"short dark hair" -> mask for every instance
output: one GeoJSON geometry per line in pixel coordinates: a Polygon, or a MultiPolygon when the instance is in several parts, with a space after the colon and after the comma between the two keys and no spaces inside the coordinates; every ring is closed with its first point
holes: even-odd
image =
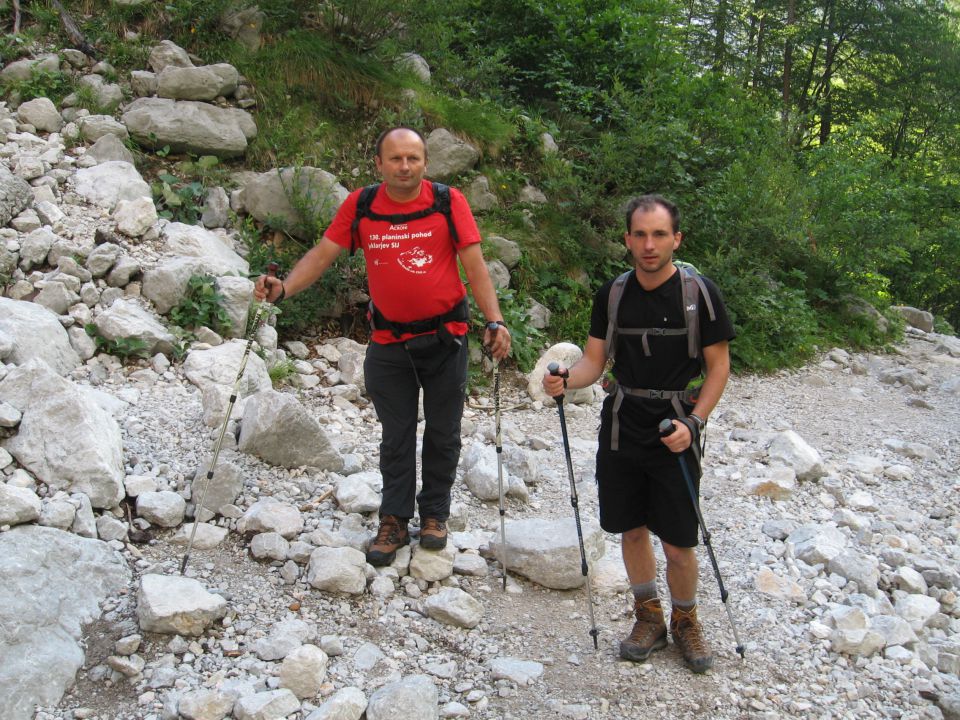
{"type": "Polygon", "coordinates": [[[401,130],[412,132],[419,138],[423,145],[424,149],[424,157],[426,160],[427,145],[424,136],[416,129],[406,126],[393,126],[381,132],[376,141],[375,150],[376,148],[376,157],[381,157],[382,145],[386,137],[390,134],[396,131],[401,130]]]}
{"type": "Polygon", "coordinates": [[[662,207],[668,211],[671,217],[672,225],[672,229],[674,233],[679,232],[680,215],[678,207],[672,202],[659,194],[647,194],[631,199],[627,205],[625,212],[626,232],[630,234],[631,230],[632,214],[639,209],[645,212],[653,210],[658,206],[662,207]]]}

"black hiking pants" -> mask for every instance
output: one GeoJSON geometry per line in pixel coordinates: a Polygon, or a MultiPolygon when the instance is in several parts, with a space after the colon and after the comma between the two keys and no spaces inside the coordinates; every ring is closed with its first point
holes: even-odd
{"type": "Polygon", "coordinates": [[[439,345],[420,358],[408,352],[403,343],[381,344],[371,342],[368,346],[364,366],[366,388],[373,402],[382,427],[382,440],[380,446],[380,469],[383,480],[381,515],[394,515],[401,518],[413,518],[416,499],[421,518],[432,517],[445,521],[449,515],[452,488],[461,449],[461,421],[465,398],[468,354],[467,337],[462,336],[459,344],[439,345]],[[418,403],[422,386],[425,425],[421,458],[423,488],[416,494],[416,459],[418,403]]]}

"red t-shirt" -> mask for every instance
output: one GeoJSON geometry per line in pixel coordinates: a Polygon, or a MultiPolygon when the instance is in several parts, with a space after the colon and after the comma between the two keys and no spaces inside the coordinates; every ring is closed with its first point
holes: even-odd
{"type": "MultiPolygon", "coordinates": [[[[384,317],[400,324],[439,316],[450,310],[465,297],[466,289],[460,279],[457,262],[457,250],[482,240],[467,200],[460,191],[450,188],[451,209],[458,236],[458,245],[453,244],[445,214],[438,212],[408,223],[398,224],[366,218],[361,220],[358,229],[361,248],[364,252],[370,294],[374,304],[384,317]]],[[[382,214],[408,214],[432,207],[434,200],[432,184],[424,179],[419,197],[406,203],[396,202],[389,198],[382,184],[370,206],[374,212],[382,214]]],[[[361,189],[350,194],[341,206],[324,236],[346,249],[351,248],[351,229],[361,189]]],[[[371,340],[380,344],[408,340],[413,334],[404,334],[397,339],[390,330],[374,330],[371,340]]],[[[465,322],[449,322],[445,325],[453,335],[464,335],[468,328],[465,322]]]]}

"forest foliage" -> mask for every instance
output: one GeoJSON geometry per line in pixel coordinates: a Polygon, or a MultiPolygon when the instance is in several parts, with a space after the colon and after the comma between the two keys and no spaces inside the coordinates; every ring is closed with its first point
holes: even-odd
{"type": "MultiPolygon", "coordinates": [[[[501,208],[477,216],[483,232],[515,239],[525,251],[509,292],[510,311],[519,319],[531,297],[553,310],[550,339],[584,342],[593,290],[624,267],[622,207],[632,195],[658,191],[680,204],[685,239],[679,255],[718,281],[739,331],[732,348],[736,368],[768,370],[801,362],[820,346],[877,347],[890,338],[862,308],[907,304],[932,311],[944,331],[960,324],[960,37],[955,6],[948,0],[388,0],[259,0],[265,16],[262,48],[252,53],[222,33],[219,17],[232,3],[225,0],[186,0],[165,5],[116,6],[103,16],[91,0],[65,2],[93,43],[121,70],[143,64],[149,45],[166,36],[210,61],[231,61],[257,86],[259,135],[246,160],[255,167],[297,163],[323,166],[351,188],[373,181],[372,142],[380,128],[403,122],[426,131],[443,126],[476,144],[484,153],[477,172],[488,176],[501,208]],[[431,65],[432,81],[423,84],[395,61],[406,52],[417,52],[431,65]],[[528,183],[543,189],[550,202],[539,207],[518,203],[519,190],[528,183]],[[541,136],[546,131],[558,142],[558,153],[543,153],[541,136]]],[[[41,1],[20,3],[43,35],[57,32],[56,14],[41,1]]],[[[28,44],[7,34],[0,50],[5,62],[27,51],[28,44]]]]}

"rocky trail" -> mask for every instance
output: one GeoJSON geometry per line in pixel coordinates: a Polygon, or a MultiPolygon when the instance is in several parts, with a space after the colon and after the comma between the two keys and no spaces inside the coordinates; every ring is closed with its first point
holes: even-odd
{"type": "MultiPolygon", "coordinates": [[[[284,206],[283,171],[246,176],[240,187],[209,192],[200,226],[162,220],[123,140],[171,132],[162,142],[185,140],[168,122],[190,119],[189,152],[237,154],[254,131],[248,88],[228,65],[197,66],[180,48],[164,41],[123,89],[96,74],[113,75],[75,50],[10,64],[3,72],[28,73],[37,63],[79,74],[119,112],[121,121],[37,98],[12,109],[0,102],[0,659],[0,720],[274,720],[716,718],[960,718],[960,341],[916,320],[901,343],[882,355],[830,350],[806,367],[765,377],[735,376],[710,422],[701,502],[746,656],[740,659],[705,549],[700,547],[700,613],[717,658],[711,672],[697,676],[686,670],[672,644],[641,665],[619,660],[616,647],[633,622],[617,539],[599,531],[593,472],[600,390],[571,394],[566,409],[599,641],[595,652],[556,407],[534,389],[547,361],[569,358],[570,347],[551,347],[530,377],[505,377],[502,401],[508,579],[503,590],[493,403],[487,384],[471,391],[446,550],[403,549],[391,567],[374,569],[362,557],[376,527],[380,495],[378,421],[364,393],[361,345],[344,338],[281,341],[271,326],[260,329],[209,487],[203,489],[245,343],[252,287],[245,250],[227,212],[267,216],[284,206]],[[221,334],[200,326],[182,347],[168,321],[195,276],[209,277],[222,297],[230,325],[221,334]],[[200,520],[185,576],[179,572],[194,519],[200,520]],[[118,353],[142,345],[149,358],[122,363],[118,353]]],[[[327,172],[310,167],[307,174],[341,197],[347,193],[327,172]]]]}
{"type": "MultiPolygon", "coordinates": [[[[197,639],[139,632],[134,598],[137,575],[177,575],[184,546],[173,542],[182,529],[156,530],[150,544],[124,547],[135,576],[128,592],[107,600],[105,618],[84,631],[85,667],[59,706],[39,711],[37,718],[177,718],[177,698],[216,687],[265,691],[277,685],[280,662],[260,659],[284,650],[262,651],[263,643],[284,646],[283,625],[302,620],[300,641],[313,640],[331,656],[319,694],[288,717],[312,717],[313,708],[345,686],[369,693],[407,676],[426,675],[436,685],[441,715],[485,718],[558,717],[955,717],[957,693],[957,616],[958,516],[956,361],[933,337],[913,335],[890,356],[849,356],[837,351],[818,365],[769,377],[735,377],[711,423],[703,507],[747,655],[740,660],[704,549],[700,548],[702,613],[718,659],[705,677],[689,674],[672,645],[644,664],[619,661],[616,646],[632,622],[615,537],[604,538],[604,557],[592,568],[600,651],[593,650],[584,589],[552,590],[512,573],[504,593],[488,543],[500,533],[496,502],[481,502],[458,481],[454,545],[489,556],[481,570],[431,583],[412,578],[403,567],[379,574],[390,582],[350,596],[317,591],[284,571],[285,562],[254,560],[248,543],[233,533],[215,549],[195,551],[187,574],[227,600],[227,617],[197,639]],[[823,465],[821,477],[772,490],[770,442],[789,429],[818,449],[823,465]],[[790,534],[800,527],[838,528],[854,558],[852,569],[800,560],[790,534]],[[423,602],[442,587],[458,587],[480,602],[483,618],[471,629],[433,620],[423,602]],[[913,567],[939,606],[923,619],[901,610],[913,567]],[[110,668],[118,640],[140,634],[143,669],[130,677],[110,668]],[[870,642],[871,626],[905,635],[898,643],[870,642]],[[876,565],[876,588],[859,588],[856,579],[871,563],[876,565]],[[875,618],[901,618],[907,625],[875,623],[875,618]],[[928,387],[915,391],[904,380],[928,387]]],[[[209,452],[214,432],[202,426],[200,400],[179,377],[144,387],[128,369],[115,372],[110,379],[140,394],[125,422],[125,447],[136,472],[193,467],[209,452]]],[[[520,518],[572,518],[556,411],[511,387],[504,396],[504,445],[515,444],[537,460],[537,478],[526,500],[507,500],[507,535],[520,518]]],[[[307,528],[376,527],[371,517],[347,516],[332,499],[310,505],[329,486],[321,474],[281,472],[250,457],[233,456],[243,469],[241,508],[256,497],[275,496],[302,509],[307,528]]],[[[597,405],[567,406],[581,511],[587,523],[597,515],[592,473],[597,405]]],[[[377,434],[369,408],[359,409],[351,422],[321,392],[306,391],[303,400],[319,417],[343,424],[364,469],[375,462],[377,434]]],[[[473,400],[465,421],[467,444],[494,458],[492,413],[479,407],[483,395],[473,400]]],[[[834,538],[818,539],[827,555],[834,538]]]]}

